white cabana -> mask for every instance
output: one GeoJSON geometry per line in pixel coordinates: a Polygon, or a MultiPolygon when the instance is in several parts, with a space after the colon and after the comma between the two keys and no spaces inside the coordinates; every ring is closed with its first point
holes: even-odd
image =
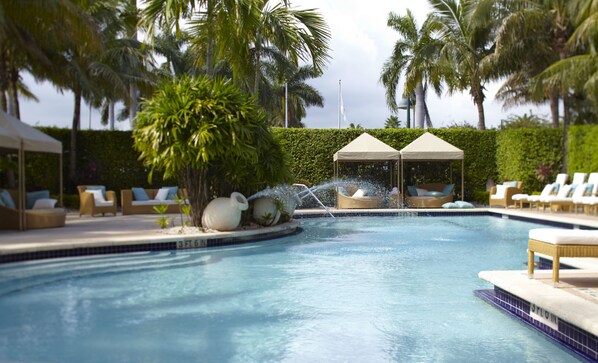
{"type": "MultiPolygon", "coordinates": [[[[401,163],[401,176],[404,176],[403,172],[404,168],[404,162],[417,161],[444,161],[461,160],[462,171],[461,186],[461,198],[463,201],[464,193],[464,152],[451,144],[428,132],[427,132],[412,142],[400,151],[401,163]]],[[[401,178],[401,192],[403,193],[403,178],[401,178]]],[[[451,180],[452,178],[452,166],[451,168],[451,180]]]]}
{"type": "Polygon", "coordinates": [[[399,162],[400,155],[398,151],[374,137],[365,132],[338,151],[333,156],[335,180],[338,180],[339,166],[339,162],[396,162],[391,164],[390,171],[390,181],[392,186],[395,175],[398,177],[398,165],[392,165],[399,162]],[[393,169],[397,169],[397,173],[394,172],[393,169]]]}
{"type": "MultiPolygon", "coordinates": [[[[18,185],[19,195],[18,208],[22,210],[25,209],[25,152],[54,153],[60,155],[59,167],[60,187],[60,201],[62,204],[62,191],[63,187],[62,170],[62,143],[38,130],[26,124],[14,117],[0,110],[0,148],[17,150],[18,154],[18,185]]],[[[25,220],[20,220],[20,230],[25,224],[25,220]]],[[[23,219],[25,215],[23,212],[23,219]]]]}

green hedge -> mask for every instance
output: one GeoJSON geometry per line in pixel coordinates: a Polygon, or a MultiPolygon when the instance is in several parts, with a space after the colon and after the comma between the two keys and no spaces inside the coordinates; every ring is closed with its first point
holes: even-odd
{"type": "Polygon", "coordinates": [[[504,130],[498,133],[497,141],[496,162],[498,177],[498,181],[509,180],[523,181],[523,191],[527,193],[542,190],[544,184],[553,181],[561,169],[562,163],[562,153],[561,149],[562,139],[562,129],[538,128],[540,129],[512,129],[504,130]],[[538,179],[536,172],[542,165],[548,167],[549,173],[543,182],[538,179]]]}
{"type": "Polygon", "coordinates": [[[583,126],[573,126],[569,128],[568,137],[568,151],[567,170],[570,176],[577,172],[584,172],[588,173],[593,172],[598,172],[598,127],[594,126],[585,125],[583,126]]]}
{"type": "MultiPolygon", "coordinates": [[[[450,128],[446,129],[429,129],[432,133],[465,151],[465,200],[479,199],[485,190],[488,177],[498,182],[506,179],[523,181],[524,192],[541,191],[543,183],[538,180],[535,172],[541,164],[550,165],[552,174],[547,177],[548,181],[552,181],[561,168],[561,153],[562,131],[558,129],[514,129],[498,131],[494,130],[481,131],[465,128],[450,128]]],[[[138,154],[132,147],[131,131],[95,131],[83,130],[78,133],[78,178],[75,184],[102,184],[118,192],[123,188],[138,187],[153,187],[177,181],[162,181],[159,173],[155,173],[152,185],[147,180],[148,171],[138,159],[138,154]]],[[[359,129],[290,129],[274,128],[273,132],[280,141],[283,148],[289,155],[291,169],[296,181],[312,186],[332,180],[334,171],[332,158],[334,153],[360,135],[364,131],[359,129]]],[[[598,171],[598,126],[574,126],[569,129],[569,143],[568,168],[569,174],[579,171],[587,172],[598,171]]],[[[52,192],[58,192],[58,157],[54,155],[27,154],[27,189],[49,188],[52,192]]],[[[367,132],[396,149],[400,150],[421,135],[425,131],[420,129],[372,129],[367,132]]],[[[71,186],[67,185],[70,129],[41,128],[42,131],[63,142],[64,148],[63,174],[67,193],[75,193],[71,186]]],[[[407,169],[405,175],[412,178],[429,175],[426,181],[431,181],[433,177],[444,178],[443,171],[430,163],[419,166],[410,173],[407,169]]],[[[342,170],[358,172],[355,177],[375,171],[378,166],[369,167],[359,166],[342,170]]],[[[460,163],[456,161],[453,165],[455,183],[459,192],[460,176],[460,163]]]]}

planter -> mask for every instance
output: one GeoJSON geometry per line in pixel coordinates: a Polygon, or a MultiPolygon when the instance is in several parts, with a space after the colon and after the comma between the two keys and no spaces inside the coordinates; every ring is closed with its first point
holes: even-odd
{"type": "Polygon", "coordinates": [[[240,225],[242,211],[247,210],[248,208],[248,203],[246,198],[241,193],[233,192],[229,198],[217,198],[211,201],[204,210],[202,217],[202,226],[208,229],[220,231],[230,231],[235,229],[240,225]]]}
{"type": "Polygon", "coordinates": [[[253,218],[255,222],[263,226],[271,226],[276,224],[280,218],[281,214],[274,199],[267,197],[263,197],[255,200],[253,207],[253,218]]]}

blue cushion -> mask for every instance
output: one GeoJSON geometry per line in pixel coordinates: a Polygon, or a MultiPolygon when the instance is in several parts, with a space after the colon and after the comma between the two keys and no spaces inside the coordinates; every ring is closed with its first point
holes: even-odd
{"type": "Polygon", "coordinates": [[[594,185],[590,183],[589,182],[586,186],[586,192],[585,190],[584,194],[591,194],[593,190],[594,185]]]}
{"type": "Polygon", "coordinates": [[[463,201],[457,201],[453,203],[456,204],[458,208],[468,209],[470,208],[474,208],[474,207],[471,203],[463,201]]]}
{"type": "Polygon", "coordinates": [[[348,192],[343,186],[337,188],[338,193],[339,193],[344,196],[350,196],[348,192]]]}
{"type": "Polygon", "coordinates": [[[448,195],[453,191],[454,185],[452,184],[447,184],[443,189],[442,193],[446,196],[447,195],[448,195]]]}
{"type": "Polygon", "coordinates": [[[50,194],[48,190],[44,190],[40,191],[30,192],[26,193],[26,209],[32,209],[35,202],[39,199],[48,199],[50,198],[50,194]]]}
{"type": "Polygon", "coordinates": [[[556,183],[551,184],[553,185],[553,189],[552,193],[558,193],[558,192],[560,188],[560,184],[555,182],[556,183]]]}
{"type": "Polygon", "coordinates": [[[143,188],[134,187],[132,188],[131,188],[133,195],[133,199],[136,201],[149,201],[149,197],[146,192],[143,188]]]}
{"type": "Polygon", "coordinates": [[[517,181],[509,181],[507,182],[503,182],[503,184],[502,185],[506,187],[517,187],[517,181]]]}
{"type": "Polygon", "coordinates": [[[429,196],[438,197],[444,196],[446,195],[442,192],[436,191],[429,191],[424,194],[425,196],[429,196]]]}
{"type": "Polygon", "coordinates": [[[163,187],[160,189],[169,189],[169,191],[166,199],[169,200],[176,200],[176,198],[178,191],[178,186],[172,186],[170,187],[163,187]]]}
{"type": "Polygon", "coordinates": [[[415,186],[408,186],[407,189],[408,187],[408,192],[410,196],[418,196],[418,194],[415,186]]]}
{"type": "Polygon", "coordinates": [[[16,208],[16,206],[11,196],[8,191],[4,190],[1,192],[0,193],[0,197],[3,201],[6,207],[14,209],[16,208]]]}
{"type": "Polygon", "coordinates": [[[95,185],[91,185],[93,186],[88,186],[87,185],[86,190],[101,190],[104,197],[105,199],[106,195],[106,188],[105,186],[95,185]]]}
{"type": "Polygon", "coordinates": [[[0,195],[0,206],[2,207],[6,207],[6,205],[4,201],[0,195]]]}
{"type": "Polygon", "coordinates": [[[448,202],[450,203],[446,203],[442,205],[442,208],[449,209],[454,209],[459,208],[456,203],[448,202]]]}

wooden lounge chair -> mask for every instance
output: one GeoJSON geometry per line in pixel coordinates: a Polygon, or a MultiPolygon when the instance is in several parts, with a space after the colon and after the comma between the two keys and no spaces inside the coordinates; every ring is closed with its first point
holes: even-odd
{"type": "Polygon", "coordinates": [[[105,215],[105,213],[110,213],[116,216],[117,206],[116,195],[114,191],[105,191],[105,201],[97,201],[92,193],[87,191],[88,188],[95,188],[101,186],[83,185],[77,186],[80,199],[80,216],[87,214],[92,216],[99,214],[105,215]]]}
{"type": "Polygon", "coordinates": [[[559,281],[560,257],[598,257],[598,230],[573,230],[542,228],[540,229],[532,229],[529,231],[528,252],[528,277],[533,279],[534,271],[534,259],[535,253],[540,253],[552,257],[553,261],[552,268],[552,276],[553,284],[556,286],[559,281]]]}

